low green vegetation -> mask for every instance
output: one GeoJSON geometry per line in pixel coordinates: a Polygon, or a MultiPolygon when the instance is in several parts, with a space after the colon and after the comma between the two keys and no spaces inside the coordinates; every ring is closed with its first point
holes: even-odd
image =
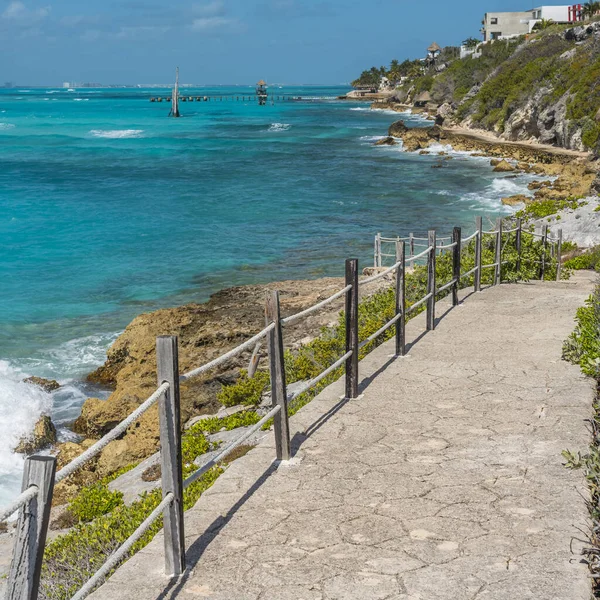
{"type": "Polygon", "coordinates": [[[565,199],[546,199],[534,201],[529,203],[515,214],[516,218],[521,218],[526,222],[532,220],[539,219],[554,215],[560,211],[568,209],[574,210],[588,203],[583,200],[584,196],[576,197],[573,196],[565,199]]]}
{"type": "Polygon", "coordinates": [[[269,374],[263,371],[257,371],[252,378],[249,378],[247,371],[242,370],[235,386],[224,386],[216,398],[225,406],[229,407],[241,404],[246,405],[255,406],[259,404],[262,394],[267,387],[269,382],[269,374]]]}
{"type": "MultiPolygon", "coordinates": [[[[64,600],[70,597],[136,529],[161,500],[161,493],[159,489],[144,495],[129,505],[123,503],[122,493],[109,490],[108,483],[122,472],[83,489],[68,507],[76,522],[73,529],[47,544],[43,569],[41,597],[48,600],[64,600]]],[[[287,384],[314,378],[345,353],[345,320],[342,312],[335,326],[323,328],[319,336],[297,349],[284,353],[287,384]]],[[[219,419],[215,417],[203,419],[188,429],[182,437],[183,478],[195,471],[194,459],[212,449],[205,434],[256,424],[260,418],[252,409],[219,419]]],[[[544,251],[547,265],[545,277],[554,280],[556,273],[556,262],[537,239],[524,233],[520,266],[518,271],[514,232],[503,237],[503,281],[538,278],[540,262],[544,251]]],[[[359,338],[364,340],[395,315],[394,288],[390,287],[363,300],[359,306],[359,338]]],[[[237,404],[256,405],[269,385],[268,373],[259,371],[251,379],[244,371],[236,383],[222,389],[219,398],[227,405],[237,404]]],[[[418,266],[405,278],[408,308],[425,295],[427,286],[426,266],[418,266]]],[[[211,486],[222,471],[222,467],[215,467],[186,489],[184,496],[184,508],[192,507],[205,489],[211,486]]],[[[320,382],[315,388],[297,397],[289,408],[291,415],[328,385],[340,377],[345,370],[342,366],[320,382]]],[[[436,271],[438,288],[452,278],[452,255],[447,253],[437,258],[436,271]]],[[[495,235],[485,235],[482,246],[483,265],[493,263],[495,259],[495,235]]],[[[461,271],[465,273],[474,267],[475,243],[471,241],[462,248],[461,271]]],[[[374,348],[395,335],[394,327],[360,350],[361,359],[374,348]]],[[[132,553],[145,546],[162,526],[160,518],[135,546],[132,553]]],[[[482,285],[492,284],[493,269],[485,269],[482,274],[482,285]]],[[[461,287],[473,286],[473,276],[461,280],[461,287]]],[[[423,305],[414,311],[411,317],[426,309],[423,305]]],[[[247,446],[238,451],[240,456],[251,448],[247,446]]]]}
{"type": "MultiPolygon", "coordinates": [[[[284,357],[287,384],[313,379],[345,353],[345,318],[342,312],[335,326],[323,328],[319,336],[295,350],[287,350],[284,357]]],[[[539,239],[523,233],[520,270],[517,269],[516,232],[503,236],[503,247],[502,260],[508,262],[502,266],[503,281],[529,280],[539,278],[540,263],[544,249],[539,239]]],[[[366,339],[395,315],[395,290],[391,287],[367,298],[359,304],[359,339],[366,339]]],[[[406,281],[407,308],[427,294],[427,271],[425,266],[417,266],[413,272],[407,274],[406,281]]],[[[328,385],[339,378],[344,373],[344,367],[340,367],[309,391],[297,397],[290,405],[289,411],[292,415],[328,385]]],[[[436,259],[436,275],[438,287],[452,279],[452,257],[450,252],[436,259]]],[[[473,240],[463,248],[461,256],[461,273],[469,272],[475,265],[475,245],[473,240]]],[[[495,262],[495,236],[485,235],[482,246],[483,265],[495,262]]],[[[359,357],[362,358],[374,348],[396,335],[393,326],[378,338],[360,350],[359,357]]],[[[545,250],[545,279],[554,280],[556,276],[556,260],[551,255],[551,249],[549,244],[545,250]]],[[[227,397],[242,397],[248,383],[245,377],[238,382],[225,388],[227,397]]],[[[482,284],[491,284],[493,279],[493,269],[483,269],[482,284]]],[[[473,286],[473,276],[461,279],[461,287],[473,286]]],[[[411,318],[426,308],[423,304],[408,317],[411,318]]],[[[565,277],[569,274],[565,268],[565,277]]],[[[438,297],[447,295],[447,291],[438,297]]]]}
{"type": "Polygon", "coordinates": [[[590,548],[584,550],[594,582],[594,597],[600,597],[599,579],[600,575],[600,282],[582,308],[578,309],[576,317],[576,328],[565,342],[563,348],[563,358],[580,366],[582,372],[597,379],[597,392],[594,404],[594,415],[590,421],[591,439],[588,451],[584,453],[565,450],[562,454],[565,459],[565,467],[583,470],[590,493],[590,499],[587,503],[590,512],[591,526],[588,531],[590,548]]]}
{"type": "Polygon", "coordinates": [[[586,252],[580,255],[565,261],[565,267],[575,270],[600,270],[600,246],[595,246],[586,252]]]}

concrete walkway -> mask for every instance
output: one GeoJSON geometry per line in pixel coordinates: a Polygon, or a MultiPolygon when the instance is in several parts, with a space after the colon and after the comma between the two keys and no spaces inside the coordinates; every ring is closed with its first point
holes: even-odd
{"type": "Polygon", "coordinates": [[[583,474],[562,467],[562,449],[585,450],[589,441],[584,421],[591,414],[594,382],[581,376],[578,368],[561,360],[561,344],[572,329],[575,312],[592,290],[593,275],[580,272],[570,282],[504,285],[467,296],[462,305],[442,314],[436,331],[423,336],[424,320],[422,315],[409,323],[407,340],[415,342],[407,358],[393,359],[391,343],[381,346],[361,363],[362,395],[357,401],[341,402],[342,381],[332,385],[291,420],[296,456],[290,465],[275,466],[272,435],[233,465],[185,516],[189,571],[179,580],[169,582],[163,575],[162,535],[119,569],[107,583],[91,596],[94,600],[192,598],[219,600],[570,600],[590,600],[588,572],[571,540],[587,527],[583,474]]]}

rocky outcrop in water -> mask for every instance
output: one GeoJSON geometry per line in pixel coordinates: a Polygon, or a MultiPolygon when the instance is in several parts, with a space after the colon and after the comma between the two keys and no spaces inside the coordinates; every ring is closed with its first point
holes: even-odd
{"type": "Polygon", "coordinates": [[[35,376],[31,376],[23,380],[24,383],[27,383],[38,387],[49,393],[55,391],[61,387],[57,381],[43,378],[35,376]]]}
{"type": "Polygon", "coordinates": [[[32,454],[38,451],[49,447],[56,443],[57,439],[57,434],[56,429],[50,417],[43,415],[37,422],[32,433],[21,440],[15,450],[16,453],[32,454]]]}

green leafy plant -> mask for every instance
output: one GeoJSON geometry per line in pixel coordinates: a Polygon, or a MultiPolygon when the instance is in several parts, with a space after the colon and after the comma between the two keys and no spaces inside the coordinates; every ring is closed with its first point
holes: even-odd
{"type": "Polygon", "coordinates": [[[217,396],[217,398],[224,406],[228,407],[238,405],[253,405],[255,406],[259,404],[263,393],[267,388],[269,384],[269,373],[262,371],[257,371],[252,378],[248,377],[248,372],[242,369],[238,380],[235,385],[223,387],[217,396]]]}

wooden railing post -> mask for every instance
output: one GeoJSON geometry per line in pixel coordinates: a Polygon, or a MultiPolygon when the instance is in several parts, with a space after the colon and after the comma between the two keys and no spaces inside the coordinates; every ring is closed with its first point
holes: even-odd
{"type": "Polygon", "coordinates": [[[404,241],[398,241],[396,247],[396,255],[399,265],[396,274],[396,296],[395,315],[403,314],[396,323],[396,356],[405,356],[405,329],[406,325],[405,316],[405,309],[406,305],[405,298],[405,253],[406,249],[404,241]]]}
{"type": "Polygon", "coordinates": [[[436,234],[435,230],[430,230],[428,233],[428,245],[431,249],[428,255],[427,266],[427,294],[431,294],[427,302],[427,330],[435,330],[435,306],[436,284],[436,234]]]}
{"type": "Polygon", "coordinates": [[[158,402],[160,437],[161,481],[163,499],[170,491],[175,497],[163,514],[165,562],[165,573],[169,576],[180,576],[185,570],[185,557],[183,507],[183,493],[181,447],[180,401],[178,355],[178,336],[161,336],[156,339],[157,378],[159,386],[168,381],[169,387],[161,396],[158,402]]]}
{"type": "Polygon", "coordinates": [[[494,285],[497,285],[501,283],[502,277],[501,271],[502,261],[501,250],[502,252],[502,219],[501,217],[496,220],[496,232],[495,255],[495,261],[496,265],[494,271],[494,285]]]}
{"type": "Polygon", "coordinates": [[[561,277],[562,259],[562,229],[558,230],[557,253],[557,266],[556,281],[560,281],[561,277]]]}
{"type": "Polygon", "coordinates": [[[520,278],[521,265],[522,245],[522,222],[521,218],[517,218],[516,237],[516,242],[517,260],[516,264],[517,278],[520,278]]]}
{"type": "Polygon", "coordinates": [[[274,431],[276,446],[276,455],[278,460],[289,460],[291,456],[287,394],[285,375],[283,335],[281,325],[279,291],[273,291],[267,297],[265,313],[266,324],[275,323],[275,328],[268,333],[268,348],[270,371],[272,402],[273,407],[279,405],[281,409],[274,418],[274,431]]]}
{"type": "Polygon", "coordinates": [[[458,293],[460,285],[461,271],[461,227],[453,227],[452,243],[456,244],[453,248],[453,279],[456,281],[452,287],[453,306],[457,306],[459,303],[458,293]]]}
{"type": "Polygon", "coordinates": [[[475,268],[476,268],[474,280],[474,291],[479,292],[481,289],[482,261],[482,237],[483,233],[482,217],[478,216],[476,219],[477,234],[475,238],[476,243],[475,250],[475,268]]]}
{"type": "Polygon", "coordinates": [[[376,240],[376,267],[381,267],[382,265],[382,254],[381,237],[381,233],[377,233],[376,240]]]}
{"type": "Polygon", "coordinates": [[[548,229],[548,225],[544,224],[542,228],[542,250],[541,263],[539,272],[539,276],[540,280],[544,280],[545,273],[546,253],[547,245],[548,229]]]}
{"type": "Polygon", "coordinates": [[[38,488],[38,493],[29,503],[20,509],[13,552],[13,556],[8,579],[7,600],[36,600],[38,596],[40,577],[47,532],[49,523],[54,484],[56,457],[34,455],[26,459],[22,482],[22,492],[34,485],[38,488]]]}
{"type": "MultiPolygon", "coordinates": [[[[409,242],[410,246],[409,250],[411,259],[415,255],[414,248],[414,234],[411,232],[409,235],[409,242]]],[[[414,260],[411,260],[410,265],[410,267],[414,269],[414,260]]]]}
{"type": "Polygon", "coordinates": [[[373,264],[374,268],[377,268],[378,264],[378,234],[376,234],[374,240],[374,260],[373,264]]]}
{"type": "Polygon", "coordinates": [[[345,394],[346,398],[354,398],[358,397],[358,354],[359,347],[358,334],[358,259],[347,259],[345,265],[345,282],[346,286],[351,285],[351,290],[347,292],[345,306],[346,353],[352,351],[352,355],[346,360],[345,372],[345,394]]]}

